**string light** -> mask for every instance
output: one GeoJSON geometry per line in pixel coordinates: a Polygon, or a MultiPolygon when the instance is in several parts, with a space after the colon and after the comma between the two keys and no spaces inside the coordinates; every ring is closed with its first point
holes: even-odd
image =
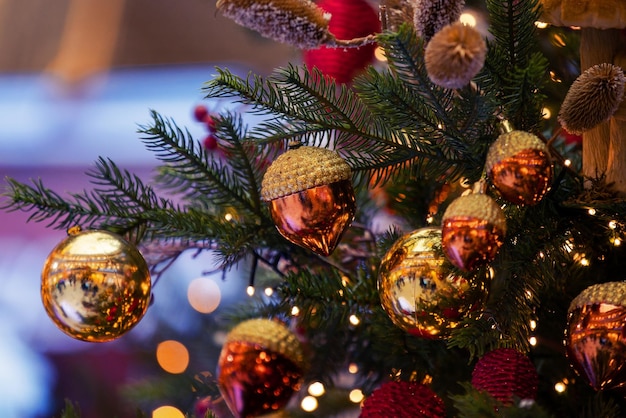
{"type": "Polygon", "coordinates": [[[348,367],[348,372],[352,374],[356,374],[358,371],[359,370],[357,365],[355,363],[351,363],[348,367]]]}
{"type": "Polygon", "coordinates": [[[621,241],[620,238],[616,238],[618,237],[614,238],[613,243],[614,246],[619,246],[621,245],[621,241]]]}
{"type": "Polygon", "coordinates": [[[536,20],[535,25],[538,29],[544,29],[548,27],[548,23],[539,21],[537,21],[536,20]]]}
{"type": "Polygon", "coordinates": [[[535,330],[537,326],[537,322],[535,320],[531,320],[530,323],[530,328],[533,332],[535,330]]]}
{"type": "Polygon", "coordinates": [[[532,346],[536,346],[537,342],[537,338],[533,336],[529,338],[529,344],[532,346]]]}
{"type": "Polygon", "coordinates": [[[233,217],[234,216],[230,213],[226,213],[224,217],[226,221],[232,221],[233,217]]]}
{"type": "Polygon", "coordinates": [[[354,403],[360,403],[364,398],[363,392],[359,389],[353,389],[349,394],[349,399],[354,403]]]}
{"type": "Polygon", "coordinates": [[[313,396],[318,397],[324,394],[325,392],[325,388],[324,384],[318,381],[310,384],[307,390],[310,395],[313,396]]]}
{"type": "Polygon", "coordinates": [[[566,391],[567,387],[568,380],[566,379],[561,380],[563,381],[557,382],[554,386],[554,388],[557,393],[563,393],[566,391]]]}
{"type": "Polygon", "coordinates": [[[266,287],[268,288],[265,288],[264,292],[267,297],[268,295],[268,297],[272,295],[274,291],[273,290],[271,287],[266,287]]]}
{"type": "Polygon", "coordinates": [[[299,308],[297,306],[293,306],[295,307],[292,307],[291,314],[293,316],[298,316],[300,312],[299,308]]]}
{"type": "Polygon", "coordinates": [[[565,159],[564,161],[564,165],[567,167],[571,166],[572,163],[570,159],[565,159]]]}
{"type": "Polygon", "coordinates": [[[617,222],[613,220],[611,220],[608,225],[610,229],[616,229],[617,227],[617,222]]]}
{"type": "Polygon", "coordinates": [[[255,294],[255,290],[253,286],[248,286],[246,290],[246,292],[250,297],[254,295],[255,294]]]}
{"type": "Polygon", "coordinates": [[[472,27],[476,27],[477,23],[477,19],[476,18],[473,14],[468,12],[465,12],[460,15],[459,20],[462,23],[468,26],[472,27]]]}
{"type": "Polygon", "coordinates": [[[549,119],[552,117],[552,113],[550,109],[546,107],[545,106],[542,110],[542,115],[543,119],[549,119]]]}
{"type": "Polygon", "coordinates": [[[307,412],[311,412],[316,410],[318,407],[318,402],[316,398],[312,396],[305,396],[301,401],[300,405],[302,409],[303,410],[307,412]]]}
{"type": "Polygon", "coordinates": [[[359,324],[360,322],[360,320],[356,315],[352,314],[351,316],[350,314],[349,320],[350,324],[354,325],[355,326],[359,324]]]}
{"type": "Polygon", "coordinates": [[[596,211],[594,208],[590,208],[588,211],[588,214],[592,216],[596,215],[597,212],[596,211]]]}

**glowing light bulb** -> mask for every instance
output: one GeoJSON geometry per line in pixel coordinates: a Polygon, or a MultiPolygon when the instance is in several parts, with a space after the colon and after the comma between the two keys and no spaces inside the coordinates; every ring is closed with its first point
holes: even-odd
{"type": "Polygon", "coordinates": [[[349,373],[354,374],[358,372],[358,367],[355,363],[351,363],[348,367],[348,369],[349,373]]]}
{"type": "Polygon", "coordinates": [[[355,326],[359,324],[360,322],[359,318],[356,315],[352,314],[354,315],[350,315],[349,320],[350,323],[355,326]]]}
{"type": "Polygon", "coordinates": [[[468,12],[465,12],[460,15],[459,20],[462,23],[466,25],[471,27],[475,27],[477,23],[477,19],[476,18],[473,14],[468,12]]]}
{"type": "Polygon", "coordinates": [[[255,294],[255,290],[253,286],[248,286],[246,290],[246,292],[248,295],[249,296],[253,296],[255,294]]]}
{"type": "Polygon", "coordinates": [[[298,316],[300,312],[299,308],[297,306],[293,306],[295,307],[292,307],[291,314],[293,316],[298,316]]]}
{"type": "Polygon", "coordinates": [[[594,208],[590,208],[588,211],[588,214],[592,216],[594,216],[596,214],[596,210],[594,208]]]}
{"type": "Polygon", "coordinates": [[[325,392],[325,387],[323,383],[319,382],[314,382],[309,385],[307,392],[312,396],[318,397],[324,394],[325,392]]]}
{"type": "Polygon", "coordinates": [[[530,329],[534,331],[535,330],[537,326],[537,322],[535,320],[531,320],[530,323],[530,329]]]}
{"type": "Polygon", "coordinates": [[[613,220],[611,220],[608,225],[610,229],[616,229],[617,227],[617,222],[613,220]]]}
{"type": "Polygon", "coordinates": [[[173,340],[168,340],[160,343],[157,347],[156,354],[157,362],[162,369],[173,374],[178,374],[182,373],[187,369],[189,362],[189,354],[187,348],[180,342],[173,340]]]}
{"type": "Polygon", "coordinates": [[[318,407],[318,402],[316,398],[312,396],[305,396],[302,400],[300,405],[303,411],[310,412],[315,411],[318,407]]]}
{"type": "Polygon", "coordinates": [[[563,382],[557,382],[554,386],[554,388],[557,393],[564,393],[567,387],[565,383],[563,382]]]}
{"type": "Polygon", "coordinates": [[[268,295],[268,297],[272,295],[274,291],[273,290],[271,287],[266,287],[268,288],[265,288],[264,292],[267,297],[268,295]]]}
{"type": "Polygon", "coordinates": [[[544,29],[548,27],[548,23],[539,21],[536,21],[535,24],[536,27],[540,29],[544,29]]]}
{"type": "Polygon", "coordinates": [[[530,345],[532,346],[536,346],[537,342],[537,338],[533,336],[534,337],[530,337],[529,342],[530,345]]]}
{"type": "Polygon", "coordinates": [[[349,398],[351,402],[356,403],[360,403],[364,398],[363,392],[359,389],[353,389],[349,394],[349,398]]]}

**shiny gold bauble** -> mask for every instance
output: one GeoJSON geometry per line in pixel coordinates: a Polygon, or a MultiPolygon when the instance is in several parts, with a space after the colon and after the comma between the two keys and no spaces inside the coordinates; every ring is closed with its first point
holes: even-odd
{"type": "Polygon", "coordinates": [[[553,174],[553,169],[547,145],[536,136],[524,131],[512,131],[501,134],[492,145],[488,153],[485,167],[488,177],[505,200],[518,205],[534,205],[540,202],[550,188],[553,174]]]}
{"type": "Polygon", "coordinates": [[[53,249],[45,262],[42,273],[41,296],[46,311],[57,327],[70,336],[79,340],[94,342],[103,342],[115,339],[127,332],[140,321],[147,309],[151,294],[151,280],[148,266],[139,251],[131,244],[121,237],[110,232],[99,230],[81,231],[73,229],[66,238],[53,249]]]}
{"type": "Polygon", "coordinates": [[[614,389],[626,395],[626,282],[610,282],[591,286],[579,294],[572,302],[569,307],[565,341],[567,356],[573,367],[580,375],[584,377],[595,390],[614,389]]]}
{"type": "Polygon", "coordinates": [[[220,354],[217,373],[220,392],[233,414],[239,418],[254,417],[279,411],[288,403],[294,393],[300,389],[305,366],[302,345],[296,336],[283,324],[267,319],[251,319],[241,323],[230,331],[220,354]]]}
{"type": "Polygon", "coordinates": [[[494,259],[503,242],[506,231],[506,219],[501,209],[493,199],[481,192],[461,196],[453,201],[445,211],[442,220],[442,244],[444,252],[451,263],[460,269],[466,271],[471,271],[480,266],[486,265],[494,259]]]}
{"type": "Polygon", "coordinates": [[[456,327],[466,312],[476,305],[477,300],[470,300],[469,294],[470,284],[463,278],[452,274],[443,267],[444,257],[437,252],[441,245],[441,229],[428,227],[411,232],[398,239],[381,260],[378,282],[378,288],[382,306],[394,324],[411,334],[427,338],[438,338],[446,336],[450,330],[456,327]]]}
{"type": "Polygon", "coordinates": [[[308,249],[320,255],[327,256],[331,254],[338,244],[345,230],[353,220],[356,210],[355,197],[350,178],[351,170],[347,163],[335,152],[327,149],[307,146],[302,146],[290,150],[278,157],[270,166],[264,176],[262,184],[262,198],[268,202],[271,216],[280,234],[292,243],[308,249]]]}

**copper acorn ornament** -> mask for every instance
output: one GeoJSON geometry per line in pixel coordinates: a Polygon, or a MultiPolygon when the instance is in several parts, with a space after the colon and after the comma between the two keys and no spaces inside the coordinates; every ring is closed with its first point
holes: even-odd
{"type": "Polygon", "coordinates": [[[463,195],[451,202],[444,213],[442,220],[442,245],[444,253],[450,262],[461,270],[471,271],[480,266],[484,266],[492,261],[503,243],[506,232],[506,219],[502,210],[492,198],[482,193],[473,193],[467,195],[463,195]]]}
{"type": "Polygon", "coordinates": [[[300,387],[305,367],[303,349],[296,335],[281,323],[263,318],[244,321],[233,328],[228,334],[218,360],[218,383],[220,391],[231,411],[237,418],[254,417],[275,412],[283,408],[300,387]]]}
{"type": "Polygon", "coordinates": [[[42,271],[41,294],[43,304],[47,313],[58,328],[68,335],[79,340],[91,342],[103,342],[115,339],[126,333],[139,322],[147,310],[151,294],[151,279],[148,266],[137,248],[120,236],[104,230],[80,231],[77,227],[69,230],[69,235],[54,248],[47,258],[42,271]]]}
{"type": "Polygon", "coordinates": [[[516,130],[511,130],[500,135],[491,146],[487,155],[485,167],[488,177],[505,200],[518,205],[534,205],[540,202],[549,190],[552,179],[553,169],[547,145],[536,136],[528,132],[516,130]]]}
{"type": "Polygon", "coordinates": [[[610,282],[591,286],[582,291],[571,303],[568,312],[565,343],[568,359],[575,370],[596,390],[614,389],[623,393],[626,388],[626,282],[610,282]]]}
{"type": "Polygon", "coordinates": [[[444,267],[444,256],[437,251],[441,246],[441,229],[432,227],[426,227],[406,234],[396,241],[381,260],[378,281],[378,289],[382,306],[394,324],[410,334],[426,338],[440,338],[446,336],[450,330],[457,326],[465,313],[476,303],[468,297],[470,288],[468,281],[447,271],[444,267]]]}
{"type": "Polygon", "coordinates": [[[293,243],[308,249],[320,255],[327,256],[333,252],[346,229],[352,221],[356,212],[355,196],[351,181],[351,170],[348,164],[334,151],[328,149],[309,146],[301,146],[289,150],[277,158],[269,167],[262,180],[262,198],[269,203],[270,214],[280,234],[293,243]]]}

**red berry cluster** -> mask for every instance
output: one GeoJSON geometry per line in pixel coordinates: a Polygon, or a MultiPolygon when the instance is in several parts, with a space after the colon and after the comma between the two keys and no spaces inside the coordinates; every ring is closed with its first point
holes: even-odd
{"type": "Polygon", "coordinates": [[[216,126],[216,120],[214,116],[209,112],[207,107],[199,103],[194,109],[193,113],[195,120],[201,123],[205,124],[208,132],[202,143],[205,149],[210,150],[215,150],[218,144],[217,141],[217,137],[215,136],[216,126]]]}

